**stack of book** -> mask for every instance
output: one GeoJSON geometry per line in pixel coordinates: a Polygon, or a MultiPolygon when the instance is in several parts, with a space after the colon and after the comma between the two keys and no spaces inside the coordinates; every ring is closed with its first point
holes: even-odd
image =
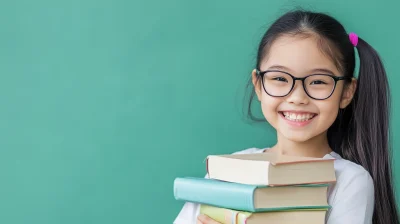
{"type": "Polygon", "coordinates": [[[174,182],[174,196],[178,200],[200,204],[200,212],[223,224],[262,224],[266,223],[283,224],[324,224],[326,212],[329,208],[327,201],[327,191],[329,184],[336,181],[333,159],[328,159],[280,155],[272,153],[256,154],[212,155],[207,157],[206,164],[208,178],[200,178],[192,177],[176,178],[174,182]]]}

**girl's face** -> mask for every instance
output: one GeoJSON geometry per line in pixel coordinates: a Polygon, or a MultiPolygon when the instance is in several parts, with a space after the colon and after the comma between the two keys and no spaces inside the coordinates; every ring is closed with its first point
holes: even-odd
{"type": "MultiPolygon", "coordinates": [[[[355,88],[355,79],[349,87],[345,88],[345,81],[338,81],[335,89],[333,93],[328,99],[322,100],[316,100],[309,97],[306,93],[300,80],[295,81],[295,85],[290,94],[284,97],[273,97],[267,94],[263,89],[261,79],[256,83],[256,71],[253,69],[253,82],[258,98],[261,102],[262,111],[267,121],[277,130],[278,138],[284,138],[296,142],[304,142],[321,135],[326,135],[327,130],[333,123],[337,117],[339,108],[344,108],[349,104],[353,95],[355,88]]],[[[267,55],[260,64],[260,71],[272,70],[279,70],[289,73],[295,77],[304,77],[311,74],[331,74],[337,76],[342,76],[331,59],[322,52],[315,37],[311,37],[281,36],[272,44],[267,55]]],[[[279,81],[285,81],[281,79],[279,81]]]]}

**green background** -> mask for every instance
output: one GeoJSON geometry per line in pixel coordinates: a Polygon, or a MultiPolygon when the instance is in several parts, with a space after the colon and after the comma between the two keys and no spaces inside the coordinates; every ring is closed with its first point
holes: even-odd
{"type": "MultiPolygon", "coordinates": [[[[400,82],[398,61],[400,33],[398,29],[398,3],[360,0],[352,1],[217,1],[213,0],[201,1],[177,0],[172,1],[84,0],[45,1],[16,0],[0,2],[0,151],[0,223],[15,224],[37,223],[46,224],[97,223],[172,223],[183,203],[175,201],[173,195],[173,179],[179,176],[203,176],[205,172],[204,159],[208,154],[229,153],[251,147],[265,147],[274,143],[275,133],[266,123],[254,124],[245,121],[242,111],[244,87],[254,65],[257,44],[269,23],[282,13],[296,6],[328,12],[339,19],[349,31],[357,33],[378,50],[384,59],[391,83],[393,96],[397,96],[400,90],[396,88],[400,82]]],[[[400,98],[393,97],[393,136],[398,135],[400,98]]],[[[399,169],[400,154],[395,152],[395,169],[399,169]]],[[[400,142],[394,137],[394,148],[398,148],[400,142]]],[[[395,172],[396,182],[399,183],[400,173],[395,172]]]]}

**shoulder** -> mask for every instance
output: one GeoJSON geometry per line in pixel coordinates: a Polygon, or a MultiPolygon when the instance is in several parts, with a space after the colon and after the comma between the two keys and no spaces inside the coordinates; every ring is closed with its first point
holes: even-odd
{"type": "Polygon", "coordinates": [[[337,154],[333,153],[333,157],[336,158],[334,164],[337,182],[329,187],[329,192],[328,203],[333,207],[328,211],[327,216],[328,224],[341,223],[371,223],[374,206],[374,185],[373,180],[368,171],[358,164],[342,158],[337,154]]]}
{"type": "Polygon", "coordinates": [[[336,177],[337,181],[331,188],[330,193],[330,201],[333,203],[340,201],[358,198],[358,196],[362,197],[366,197],[373,201],[374,199],[374,185],[373,180],[369,172],[362,166],[348,160],[342,158],[337,154],[333,154],[333,157],[336,158],[334,164],[336,177]]]}
{"type": "Polygon", "coordinates": [[[363,167],[362,166],[348,160],[344,159],[337,154],[332,155],[336,158],[334,164],[337,180],[340,184],[345,184],[356,183],[360,185],[365,185],[374,187],[373,186],[373,180],[371,176],[367,170],[363,167]]]}
{"type": "Polygon", "coordinates": [[[237,151],[231,154],[249,154],[258,153],[262,153],[264,149],[253,147],[252,148],[248,148],[240,151],[237,151]]]}

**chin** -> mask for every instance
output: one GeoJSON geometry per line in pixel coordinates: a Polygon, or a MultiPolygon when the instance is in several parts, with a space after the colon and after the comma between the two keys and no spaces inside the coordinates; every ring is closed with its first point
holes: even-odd
{"type": "Polygon", "coordinates": [[[283,135],[286,139],[293,142],[302,143],[307,141],[311,139],[312,139],[312,137],[308,135],[305,135],[300,132],[300,133],[284,134],[283,135]]]}

